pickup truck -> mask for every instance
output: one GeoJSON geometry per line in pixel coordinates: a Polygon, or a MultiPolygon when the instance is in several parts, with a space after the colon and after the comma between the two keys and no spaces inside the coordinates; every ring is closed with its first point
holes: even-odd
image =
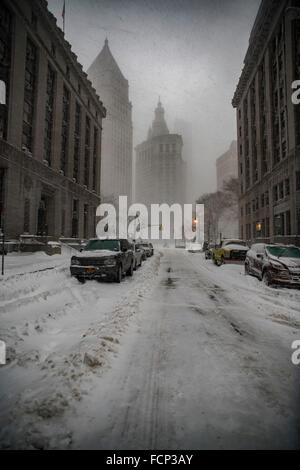
{"type": "Polygon", "coordinates": [[[120,284],[124,275],[132,276],[134,271],[135,261],[132,244],[126,239],[105,240],[95,239],[91,239],[83,250],[77,255],[72,257],[70,266],[71,276],[75,277],[79,282],[83,283],[88,279],[95,279],[99,281],[105,279],[111,279],[120,284]]]}

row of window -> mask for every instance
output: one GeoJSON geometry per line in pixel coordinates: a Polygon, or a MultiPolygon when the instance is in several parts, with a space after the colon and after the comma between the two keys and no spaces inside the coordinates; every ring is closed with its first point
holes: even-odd
{"type": "MultiPolygon", "coordinates": [[[[52,229],[53,228],[48,226],[49,212],[47,197],[42,196],[39,205],[37,215],[37,224],[36,233],[40,236],[47,236],[52,229]]],[[[83,236],[85,239],[95,235],[95,208],[91,208],[88,204],[84,204],[83,219],[83,236]]],[[[79,220],[80,216],[79,211],[79,200],[73,200],[72,210],[71,233],[72,238],[78,238],[79,234],[79,220]]],[[[30,232],[31,213],[32,207],[30,201],[27,197],[24,201],[24,217],[23,228],[25,234],[30,232]]],[[[66,236],[66,211],[64,208],[61,212],[61,236],[66,236]]]]}
{"type": "MultiPolygon", "coordinates": [[[[22,145],[31,152],[33,148],[33,127],[35,104],[36,88],[37,66],[37,48],[28,37],[26,53],[25,78],[24,110],[23,119],[23,136],[22,145]]],[[[47,78],[45,120],[44,153],[44,159],[51,167],[53,129],[56,74],[49,63],[48,67],[47,78]]],[[[69,90],[64,84],[63,91],[62,116],[61,138],[60,169],[65,175],[68,175],[69,134],[70,130],[70,105],[71,95],[69,90]]],[[[81,125],[81,106],[76,102],[75,117],[74,142],[73,157],[73,165],[72,176],[77,182],[79,178],[80,143],[81,125]]],[[[83,184],[89,187],[90,156],[91,150],[90,144],[91,134],[91,119],[86,115],[86,124],[84,154],[84,180],[83,184]]],[[[95,125],[94,132],[93,162],[92,166],[93,178],[91,186],[93,190],[96,190],[98,147],[98,130],[95,125]]]]}
{"type": "MultiPolygon", "coordinates": [[[[241,226],[241,237],[244,238],[244,235],[247,240],[253,239],[264,238],[270,238],[270,218],[266,218],[262,220],[254,222],[251,224],[246,224],[244,230],[244,226],[241,226]]],[[[289,210],[278,215],[274,216],[274,236],[291,236],[291,214],[289,210]]]]}
{"type": "MultiPolygon", "coordinates": [[[[270,202],[269,195],[269,191],[266,191],[265,193],[245,205],[245,211],[243,205],[241,208],[241,217],[250,215],[256,212],[261,208],[269,207],[270,202]]],[[[289,196],[290,196],[291,187],[290,186],[290,180],[291,179],[287,178],[278,184],[273,186],[273,202],[277,202],[289,196]]],[[[300,171],[296,173],[296,191],[300,191],[300,171]]]]}

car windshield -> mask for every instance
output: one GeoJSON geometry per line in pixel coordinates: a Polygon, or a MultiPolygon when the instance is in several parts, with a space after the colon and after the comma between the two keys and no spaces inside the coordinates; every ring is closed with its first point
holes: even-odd
{"type": "Polygon", "coordinates": [[[120,251],[120,244],[118,240],[90,240],[84,250],[85,251],[105,250],[110,251],[116,251],[114,252],[120,251]]]}
{"type": "Polygon", "coordinates": [[[267,247],[268,252],[273,256],[280,258],[280,257],[300,259],[300,249],[296,247],[276,246],[272,247],[267,247]]]}
{"type": "Polygon", "coordinates": [[[243,241],[227,241],[229,242],[225,242],[224,245],[225,246],[231,245],[242,246],[247,247],[247,243],[243,241]]]}

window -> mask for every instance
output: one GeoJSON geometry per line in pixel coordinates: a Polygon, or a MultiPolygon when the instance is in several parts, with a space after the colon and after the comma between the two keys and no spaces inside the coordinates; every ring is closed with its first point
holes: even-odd
{"type": "Polygon", "coordinates": [[[61,157],[60,168],[66,176],[67,172],[68,160],[68,156],[69,124],[70,101],[70,93],[68,89],[64,85],[63,92],[63,99],[62,122],[62,126],[61,137],[62,135],[61,144],[61,157]]]}
{"type": "Polygon", "coordinates": [[[74,140],[74,144],[73,173],[73,178],[77,181],[78,181],[79,175],[79,168],[80,150],[81,118],[81,109],[80,105],[76,102],[75,119],[75,123],[74,140]]]}
{"type": "Polygon", "coordinates": [[[84,185],[88,187],[89,185],[89,180],[90,160],[90,134],[91,132],[90,119],[87,115],[86,118],[86,123],[85,144],[85,150],[84,171],[84,185]]]}
{"type": "Polygon", "coordinates": [[[30,201],[29,199],[25,199],[24,206],[24,225],[23,229],[24,233],[29,233],[30,231],[30,201]]]}
{"type": "Polygon", "coordinates": [[[87,239],[89,235],[88,236],[88,231],[89,213],[89,209],[88,204],[85,204],[84,207],[84,239],[87,239]]]}
{"type": "Polygon", "coordinates": [[[290,211],[287,211],[285,215],[286,223],[286,235],[289,236],[291,235],[291,215],[290,211]]]}
{"type": "Polygon", "coordinates": [[[280,215],[276,215],[274,219],[274,228],[275,236],[283,236],[285,235],[284,220],[284,214],[278,214],[280,215]]]}
{"type": "Polygon", "coordinates": [[[23,119],[23,137],[22,142],[25,147],[30,151],[32,151],[33,145],[33,123],[35,107],[35,93],[36,83],[37,61],[37,49],[29,38],[27,40],[26,53],[25,76],[24,106],[23,119]]]}
{"type": "Polygon", "coordinates": [[[274,202],[277,202],[279,198],[278,195],[278,187],[277,185],[273,187],[273,198],[274,202]]]}
{"type": "Polygon", "coordinates": [[[98,135],[99,137],[98,129],[96,126],[94,129],[94,137],[93,156],[93,190],[96,191],[97,187],[97,182],[96,180],[97,176],[97,172],[98,152],[98,135]]]}
{"type": "Polygon", "coordinates": [[[279,199],[283,199],[284,197],[284,184],[282,181],[279,185],[279,199]]]}
{"type": "Polygon", "coordinates": [[[261,207],[264,208],[265,206],[265,194],[262,194],[261,197],[261,207]]]}
{"type": "Polygon", "coordinates": [[[266,207],[269,207],[269,192],[268,190],[265,194],[265,199],[266,207]]]}
{"type": "Polygon", "coordinates": [[[265,233],[265,235],[268,239],[270,236],[270,218],[266,218],[265,233]]]}
{"type": "Polygon", "coordinates": [[[290,181],[288,177],[285,181],[285,195],[286,197],[290,195],[290,181]]]}
{"type": "Polygon", "coordinates": [[[72,220],[72,238],[77,238],[78,236],[78,228],[79,210],[79,201],[77,200],[73,200],[72,220]]]}
{"type": "Polygon", "coordinates": [[[55,75],[55,73],[50,65],[48,65],[47,82],[46,100],[45,121],[45,125],[44,148],[44,158],[51,166],[52,137],[53,131],[54,100],[55,75]]]}
{"type": "Polygon", "coordinates": [[[35,31],[37,28],[37,17],[35,13],[33,12],[32,11],[31,22],[32,26],[35,31]]]}
{"type": "Polygon", "coordinates": [[[56,48],[54,43],[51,43],[51,53],[54,58],[56,55],[56,48]]]}

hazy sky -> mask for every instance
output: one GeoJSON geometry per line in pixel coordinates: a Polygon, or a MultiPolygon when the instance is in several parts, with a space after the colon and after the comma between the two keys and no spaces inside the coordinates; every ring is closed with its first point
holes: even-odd
{"type": "MultiPolygon", "coordinates": [[[[231,106],[231,102],[243,64],[251,29],[261,0],[66,0],[66,37],[86,70],[101,50],[107,36],[111,50],[130,86],[130,96],[133,106],[134,146],[144,140],[154,115],[159,95],[166,111],[166,119],[171,132],[176,118],[183,119],[191,123],[193,131],[193,180],[189,183],[193,197],[215,190],[216,184],[215,159],[226,151],[232,140],[236,139],[235,112],[231,106]]],[[[58,25],[62,26],[62,15],[63,0],[48,0],[49,7],[58,19],[58,25]]]]}

